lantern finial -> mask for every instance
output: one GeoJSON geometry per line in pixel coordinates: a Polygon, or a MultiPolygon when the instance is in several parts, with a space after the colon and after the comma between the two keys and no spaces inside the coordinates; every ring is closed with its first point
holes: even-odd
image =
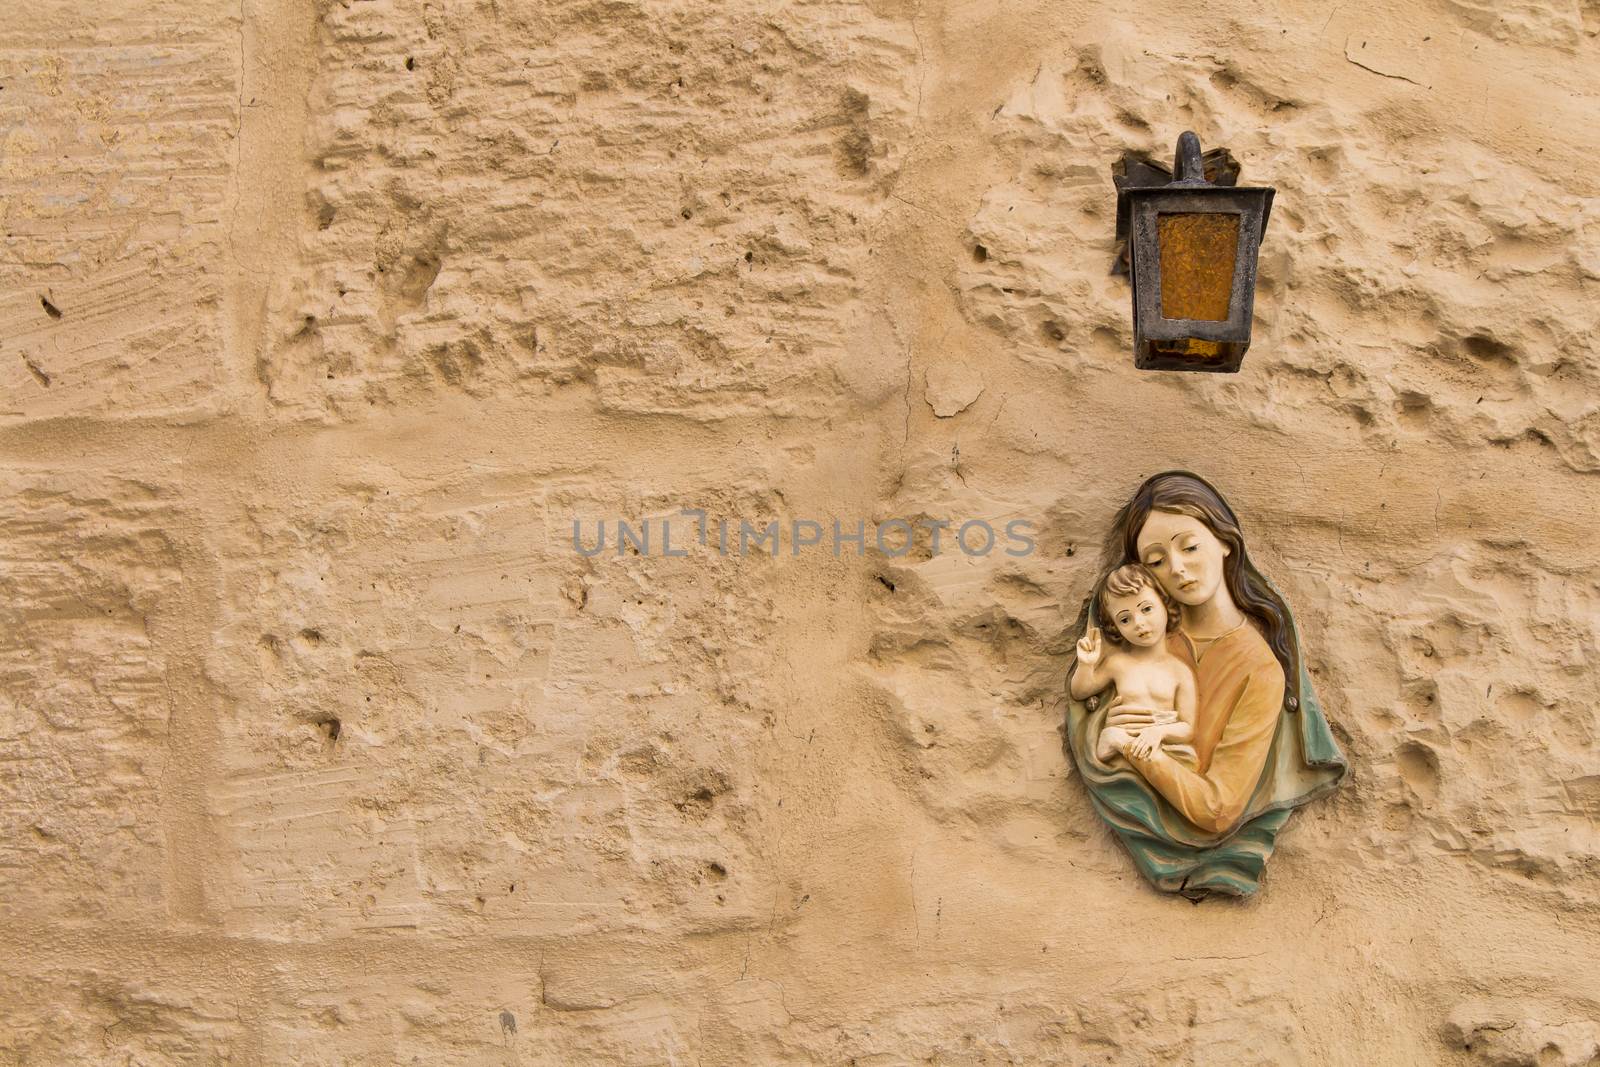
{"type": "Polygon", "coordinates": [[[1177,181],[1188,183],[1205,181],[1200,141],[1193,131],[1185,131],[1178,140],[1174,163],[1174,176],[1177,181]]]}

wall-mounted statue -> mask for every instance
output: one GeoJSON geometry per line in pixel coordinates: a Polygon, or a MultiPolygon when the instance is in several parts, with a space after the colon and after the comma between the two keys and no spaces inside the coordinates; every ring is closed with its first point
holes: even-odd
{"type": "Polygon", "coordinates": [[[1068,747],[1100,815],[1127,846],[1141,872],[1158,888],[1195,897],[1212,892],[1252,894],[1279,832],[1293,808],[1333,789],[1345,774],[1346,764],[1314,694],[1292,617],[1281,595],[1252,564],[1235,514],[1211,484],[1188,472],[1167,472],[1148,479],[1117,515],[1107,541],[1108,569],[1083,609],[1075,662],[1069,672],[1068,747]]]}

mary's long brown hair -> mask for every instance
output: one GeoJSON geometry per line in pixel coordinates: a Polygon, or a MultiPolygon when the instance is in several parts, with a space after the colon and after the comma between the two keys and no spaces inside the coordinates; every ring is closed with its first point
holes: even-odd
{"type": "Polygon", "coordinates": [[[1236,606],[1258,623],[1271,650],[1283,668],[1289,693],[1297,694],[1299,671],[1288,608],[1248,557],[1239,520],[1218,491],[1202,478],[1186,471],[1167,471],[1148,478],[1116,515],[1106,541],[1106,564],[1109,569],[1138,560],[1137,536],[1153,510],[1190,516],[1203,523],[1231,550],[1224,560],[1224,580],[1236,606]]]}

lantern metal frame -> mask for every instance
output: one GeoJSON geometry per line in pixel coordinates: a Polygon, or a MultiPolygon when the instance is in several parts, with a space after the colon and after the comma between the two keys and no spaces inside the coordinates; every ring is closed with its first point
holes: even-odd
{"type": "Polygon", "coordinates": [[[1178,140],[1173,181],[1164,185],[1121,189],[1129,210],[1129,248],[1135,340],[1135,365],[1137,369],[1236,372],[1250,343],[1258,254],[1276,191],[1270,187],[1228,187],[1211,184],[1204,175],[1199,141],[1194,132],[1184,132],[1178,140]],[[1171,214],[1234,214],[1239,218],[1226,319],[1166,318],[1162,313],[1160,216],[1171,214]],[[1181,354],[1176,347],[1191,340],[1217,345],[1215,354],[1181,354]]]}

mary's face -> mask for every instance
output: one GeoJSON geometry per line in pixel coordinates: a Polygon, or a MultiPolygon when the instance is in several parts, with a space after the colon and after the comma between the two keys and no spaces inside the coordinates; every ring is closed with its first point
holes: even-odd
{"type": "Polygon", "coordinates": [[[1139,560],[1152,571],[1167,593],[1181,604],[1192,606],[1203,605],[1212,599],[1224,579],[1224,561],[1231,551],[1203,522],[1190,516],[1153,510],[1136,537],[1139,560]]]}

